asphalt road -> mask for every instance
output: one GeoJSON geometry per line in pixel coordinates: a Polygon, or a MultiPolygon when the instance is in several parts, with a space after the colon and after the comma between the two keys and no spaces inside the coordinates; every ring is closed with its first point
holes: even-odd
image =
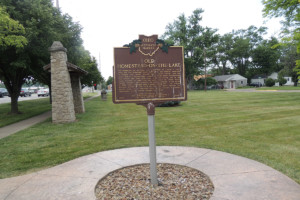
{"type": "MultiPolygon", "coordinates": [[[[18,101],[33,100],[33,99],[44,98],[49,98],[49,96],[47,97],[38,97],[37,94],[33,94],[29,97],[19,97],[18,101]]],[[[6,96],[2,98],[0,98],[0,104],[6,103],[10,103],[11,102],[11,98],[7,96],[6,96]]]]}

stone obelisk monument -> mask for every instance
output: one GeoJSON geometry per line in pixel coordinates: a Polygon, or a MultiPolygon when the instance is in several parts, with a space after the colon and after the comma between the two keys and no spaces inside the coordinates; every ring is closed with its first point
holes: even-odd
{"type": "Polygon", "coordinates": [[[52,94],[52,123],[65,123],[72,122],[76,120],[74,108],[72,88],[71,87],[71,81],[69,72],[67,66],[67,53],[66,55],[67,50],[62,46],[61,42],[55,41],[49,49],[49,51],[51,54],[51,84],[52,90],[51,88],[52,94]]]}

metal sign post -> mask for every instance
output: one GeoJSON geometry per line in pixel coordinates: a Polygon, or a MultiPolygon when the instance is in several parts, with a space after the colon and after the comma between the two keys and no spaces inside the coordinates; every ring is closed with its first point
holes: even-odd
{"type": "Polygon", "coordinates": [[[149,142],[149,146],[150,164],[150,173],[151,183],[153,186],[157,186],[158,184],[157,174],[156,159],[156,149],[155,130],[155,105],[152,103],[148,103],[147,107],[148,121],[148,128],[149,142]]]}

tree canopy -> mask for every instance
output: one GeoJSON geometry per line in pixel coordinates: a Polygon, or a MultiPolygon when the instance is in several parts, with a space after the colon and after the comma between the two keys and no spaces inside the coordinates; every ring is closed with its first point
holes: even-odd
{"type": "MultiPolygon", "coordinates": [[[[262,2],[264,6],[263,13],[264,17],[282,17],[285,19],[282,21],[283,27],[282,34],[284,35],[283,42],[284,43],[290,45],[296,45],[297,47],[297,53],[299,54],[300,52],[300,4],[299,0],[288,0],[290,1],[282,0],[263,0],[262,2]]],[[[300,79],[300,60],[299,55],[298,57],[295,62],[295,66],[294,71],[298,74],[299,78],[297,79],[300,79]]]]}
{"type": "MultiPolygon", "coordinates": [[[[18,98],[22,86],[29,77],[34,77],[34,79],[50,86],[50,75],[42,69],[43,67],[50,62],[50,56],[48,49],[54,41],[61,41],[64,47],[68,49],[68,61],[83,68],[87,66],[88,72],[91,68],[87,63],[92,62],[96,65],[95,61],[83,47],[83,42],[81,38],[81,34],[82,28],[79,23],[75,23],[68,14],[63,15],[58,8],[53,7],[51,0],[2,0],[0,3],[0,7],[5,7],[7,12],[11,19],[20,24],[19,29],[27,41],[24,43],[23,48],[19,48],[15,45],[0,46],[0,76],[11,96],[11,113],[18,113],[18,98]]],[[[97,76],[101,76],[100,72],[92,68],[92,74],[97,72],[97,76]]],[[[96,80],[100,82],[98,77],[96,80]]]]}
{"type": "Polygon", "coordinates": [[[285,21],[284,24],[288,26],[292,26],[298,24],[300,20],[300,5],[299,0],[287,0],[289,1],[283,0],[262,0],[263,5],[265,6],[263,10],[263,16],[266,17],[284,17],[285,21]]]}
{"type": "Polygon", "coordinates": [[[28,42],[26,38],[24,37],[25,33],[25,30],[23,26],[17,21],[10,18],[8,13],[5,11],[4,7],[0,7],[0,48],[4,48],[8,46],[13,46],[19,48],[23,48],[28,42]]]}
{"type": "MultiPolygon", "coordinates": [[[[210,71],[215,75],[223,75],[229,73],[237,73],[248,78],[249,81],[254,75],[263,74],[267,75],[273,72],[278,72],[284,68],[287,58],[289,58],[289,64],[295,57],[291,56],[287,56],[287,52],[292,56],[292,51],[284,51],[284,48],[280,44],[280,40],[274,37],[268,39],[264,39],[267,32],[267,27],[260,27],[250,26],[246,29],[234,30],[232,32],[221,35],[217,34],[217,29],[202,26],[202,15],[205,10],[200,9],[196,9],[191,16],[187,17],[183,14],[178,17],[173,23],[169,23],[166,27],[166,31],[162,37],[166,41],[172,44],[183,46],[185,59],[186,75],[190,90],[193,86],[193,76],[196,75],[205,73],[206,67],[210,67],[210,71]]],[[[294,44],[289,44],[285,48],[292,46],[294,44]]],[[[289,69],[288,71],[290,76],[292,76],[289,69]]]]}
{"type": "Polygon", "coordinates": [[[205,66],[203,65],[208,65],[213,61],[213,57],[215,49],[214,48],[218,40],[218,35],[215,34],[217,30],[206,27],[201,26],[200,23],[202,19],[202,13],[205,11],[201,9],[196,9],[190,17],[186,18],[184,14],[180,15],[174,22],[167,25],[166,31],[162,37],[168,42],[172,44],[179,45],[184,47],[185,64],[186,70],[186,75],[189,87],[190,88],[192,87],[193,75],[199,73],[199,70],[205,66]]]}

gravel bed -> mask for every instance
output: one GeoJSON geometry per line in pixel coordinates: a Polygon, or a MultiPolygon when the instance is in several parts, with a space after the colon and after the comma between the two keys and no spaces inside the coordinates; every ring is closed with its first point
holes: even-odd
{"type": "Polygon", "coordinates": [[[184,166],[172,164],[157,164],[157,170],[159,185],[154,187],[150,181],[150,168],[149,164],[141,164],[127,167],[113,171],[99,181],[95,188],[96,200],[120,199],[124,200],[147,199],[196,199],[205,200],[210,199],[211,195],[213,194],[214,188],[213,184],[207,175],[195,169],[184,166]]]}

